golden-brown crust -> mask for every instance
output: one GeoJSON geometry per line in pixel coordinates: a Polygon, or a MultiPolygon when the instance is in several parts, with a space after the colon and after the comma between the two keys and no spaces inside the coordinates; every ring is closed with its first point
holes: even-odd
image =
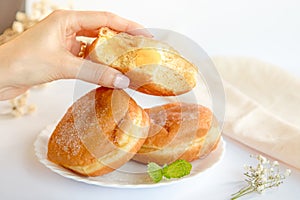
{"type": "Polygon", "coordinates": [[[214,117],[212,121],[212,124],[205,138],[205,141],[200,152],[200,158],[203,158],[210,154],[210,152],[217,148],[218,145],[221,138],[221,131],[218,123],[215,117],[214,117]]]}
{"type": "MultiPolygon", "coordinates": [[[[175,102],[177,103],[171,103],[164,105],[151,108],[145,110],[148,114],[151,120],[149,133],[148,137],[141,148],[133,159],[141,163],[155,162],[162,165],[178,159],[184,159],[188,161],[192,161],[199,158],[203,152],[201,151],[204,146],[210,145],[214,146],[217,141],[212,141],[209,143],[204,143],[212,124],[213,118],[212,112],[208,108],[194,104],[181,103],[175,102]]],[[[206,147],[208,154],[208,150],[212,150],[212,148],[206,147]]]]}
{"type": "Polygon", "coordinates": [[[106,27],[100,29],[99,37],[90,45],[87,51],[88,58],[95,62],[103,63],[112,67],[127,75],[131,81],[130,88],[148,94],[160,96],[172,96],[185,93],[191,90],[195,87],[196,83],[197,68],[183,57],[175,50],[167,44],[154,40],[154,39],[141,36],[134,36],[124,33],[119,33],[112,31],[106,27]]]}
{"type": "Polygon", "coordinates": [[[148,133],[149,123],[148,115],[123,91],[100,87],[90,92],[82,97],[71,106],[59,123],[49,139],[48,148],[48,159],[53,162],[80,174],[87,176],[98,176],[110,172],[124,164],[136,153],[143,143],[148,133]]]}

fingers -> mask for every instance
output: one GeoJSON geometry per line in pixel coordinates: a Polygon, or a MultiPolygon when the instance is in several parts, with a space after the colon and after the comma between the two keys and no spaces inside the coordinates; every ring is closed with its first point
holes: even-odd
{"type": "Polygon", "coordinates": [[[143,26],[135,22],[128,20],[109,12],[86,11],[60,11],[62,12],[66,12],[70,13],[67,16],[68,26],[70,26],[72,30],[80,35],[88,36],[90,37],[97,36],[95,31],[101,27],[106,26],[120,32],[126,32],[134,34],[144,35],[148,37],[153,36],[149,32],[145,30],[143,26]],[[140,31],[133,31],[138,29],[140,31]]]}
{"type": "MultiPolygon", "coordinates": [[[[48,21],[56,26],[63,27],[61,30],[61,37],[71,37],[75,34],[78,36],[85,36],[92,37],[97,36],[99,29],[105,26],[120,32],[126,32],[137,35],[143,35],[151,37],[152,35],[145,30],[141,25],[108,12],[86,11],[67,11],[59,10],[61,11],[56,11],[48,17],[48,21]]],[[[75,56],[79,49],[79,43],[76,43],[68,50],[75,55],[67,54],[56,66],[61,66],[57,69],[60,72],[53,72],[56,78],[54,79],[73,78],[89,82],[108,87],[127,88],[129,84],[129,79],[120,72],[110,67],[96,63],[87,60],[83,60],[75,56]]],[[[57,55],[62,58],[63,54],[57,55]]]]}
{"type": "Polygon", "coordinates": [[[107,12],[84,11],[83,11],[79,11],[74,15],[73,16],[75,21],[74,25],[75,24],[79,25],[77,31],[84,29],[88,30],[99,29],[100,27],[107,26],[118,31],[123,31],[125,32],[129,30],[134,29],[143,28],[142,26],[134,22],[125,19],[111,13],[107,12]]]}
{"type": "Polygon", "coordinates": [[[119,71],[107,66],[92,62],[93,61],[86,60],[71,56],[70,61],[71,62],[64,62],[67,64],[61,68],[63,76],[65,76],[61,78],[72,78],[78,79],[92,83],[107,87],[114,88],[127,88],[130,82],[128,78],[120,72],[119,71]]]}

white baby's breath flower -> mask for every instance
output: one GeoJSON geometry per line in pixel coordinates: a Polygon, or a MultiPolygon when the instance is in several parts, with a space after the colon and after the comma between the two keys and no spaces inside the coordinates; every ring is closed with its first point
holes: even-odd
{"type": "Polygon", "coordinates": [[[249,170],[249,166],[245,164],[244,163],[244,168],[245,170],[249,170]]]}
{"type": "Polygon", "coordinates": [[[267,177],[264,175],[262,175],[261,178],[261,182],[263,182],[263,183],[267,181],[267,177]]]}
{"type": "Polygon", "coordinates": [[[279,166],[279,165],[278,161],[273,161],[272,165],[273,163],[273,166],[279,166]]]}
{"type": "Polygon", "coordinates": [[[264,168],[262,164],[260,162],[257,167],[257,173],[259,173],[263,172],[264,168]]]}
{"type": "Polygon", "coordinates": [[[283,175],[281,174],[278,173],[277,175],[276,173],[274,177],[278,179],[283,175]]]}
{"type": "Polygon", "coordinates": [[[265,189],[263,185],[257,187],[257,192],[262,193],[264,190],[265,189]]]}
{"type": "Polygon", "coordinates": [[[278,161],[275,161],[271,162],[265,157],[260,155],[254,156],[255,155],[250,155],[250,157],[255,157],[258,161],[258,163],[256,167],[245,165],[244,166],[245,170],[247,170],[244,174],[246,177],[245,181],[249,184],[248,185],[237,192],[237,193],[233,194],[231,199],[233,200],[252,192],[254,192],[263,193],[266,189],[279,186],[279,185],[283,183],[283,179],[284,179],[291,174],[291,170],[287,169],[284,174],[280,173],[279,165],[278,161]]]}
{"type": "Polygon", "coordinates": [[[265,164],[266,164],[268,160],[267,159],[267,158],[261,155],[259,155],[257,156],[260,163],[265,164]]]}
{"type": "Polygon", "coordinates": [[[291,172],[291,170],[290,169],[286,169],[285,174],[284,172],[285,177],[286,177],[290,176],[291,172]]]}

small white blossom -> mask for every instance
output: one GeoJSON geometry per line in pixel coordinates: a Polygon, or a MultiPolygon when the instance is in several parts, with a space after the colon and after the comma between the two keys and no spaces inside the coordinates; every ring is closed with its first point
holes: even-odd
{"type": "Polygon", "coordinates": [[[265,189],[263,185],[257,187],[257,192],[262,193],[264,190],[265,189]]]}
{"type": "Polygon", "coordinates": [[[249,166],[248,165],[244,165],[244,169],[247,170],[249,170],[249,166]]]}
{"type": "Polygon", "coordinates": [[[267,181],[267,177],[264,175],[262,175],[261,178],[261,182],[263,182],[263,183],[267,181]]]}
{"type": "Polygon", "coordinates": [[[260,173],[262,172],[264,168],[262,164],[260,162],[257,167],[257,172],[260,173]]]}
{"type": "Polygon", "coordinates": [[[267,163],[267,158],[261,155],[258,155],[258,161],[259,159],[260,163],[265,164],[267,163]]]}
{"type": "Polygon", "coordinates": [[[278,161],[273,161],[273,166],[279,166],[279,165],[278,161]]]}
{"type": "Polygon", "coordinates": [[[285,174],[284,172],[285,177],[286,177],[290,176],[291,172],[291,170],[290,169],[286,169],[285,174]]]}

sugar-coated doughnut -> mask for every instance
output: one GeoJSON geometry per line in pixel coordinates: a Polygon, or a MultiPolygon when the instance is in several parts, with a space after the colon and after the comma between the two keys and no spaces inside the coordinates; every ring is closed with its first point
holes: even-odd
{"type": "Polygon", "coordinates": [[[98,176],[108,173],[121,166],[131,159],[140,148],[148,134],[149,126],[149,120],[148,116],[142,108],[137,105],[135,101],[131,98],[122,90],[117,90],[101,87],[88,93],[75,102],[68,110],[56,127],[49,140],[48,145],[48,159],[53,162],[84,176],[98,176]]]}
{"type": "Polygon", "coordinates": [[[217,122],[209,109],[201,105],[175,102],[177,103],[171,103],[151,108],[145,110],[148,114],[150,118],[150,128],[148,138],[134,157],[133,160],[143,163],[155,162],[161,165],[167,164],[178,159],[183,159],[190,161],[206,156],[217,146],[220,136],[220,131],[217,122]]]}

